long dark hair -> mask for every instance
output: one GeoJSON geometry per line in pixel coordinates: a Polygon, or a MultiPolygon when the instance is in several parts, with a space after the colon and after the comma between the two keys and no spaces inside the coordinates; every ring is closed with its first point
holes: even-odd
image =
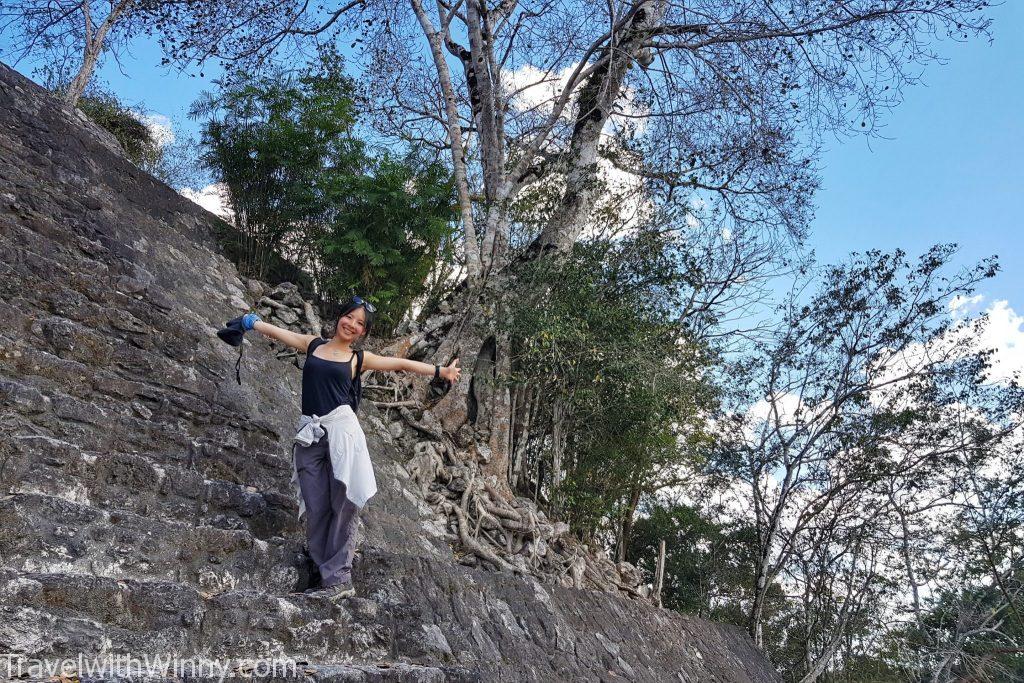
{"type": "Polygon", "coordinates": [[[371,333],[375,316],[375,312],[368,311],[362,303],[357,303],[354,298],[351,298],[341,304],[337,314],[334,317],[334,323],[327,338],[333,338],[336,334],[340,318],[359,307],[364,307],[365,322],[364,332],[357,342],[362,343],[371,333]]]}

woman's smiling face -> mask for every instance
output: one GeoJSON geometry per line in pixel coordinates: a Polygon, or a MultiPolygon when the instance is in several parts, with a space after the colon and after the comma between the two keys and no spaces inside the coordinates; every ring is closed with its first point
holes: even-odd
{"type": "Polygon", "coordinates": [[[339,318],[335,336],[346,341],[354,341],[365,333],[366,314],[363,306],[359,306],[339,318]]]}

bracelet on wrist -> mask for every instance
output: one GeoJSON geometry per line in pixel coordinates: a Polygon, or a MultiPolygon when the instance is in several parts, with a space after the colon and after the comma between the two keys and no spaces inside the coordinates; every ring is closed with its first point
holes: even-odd
{"type": "Polygon", "coordinates": [[[247,331],[254,329],[255,323],[261,320],[260,316],[257,313],[252,312],[245,314],[242,318],[242,323],[243,329],[247,331]]]}

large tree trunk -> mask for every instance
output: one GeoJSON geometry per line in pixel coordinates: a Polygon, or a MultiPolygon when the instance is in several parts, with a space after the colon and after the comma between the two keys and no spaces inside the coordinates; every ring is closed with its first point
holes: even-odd
{"type": "Polygon", "coordinates": [[[444,96],[445,110],[445,121],[457,190],[462,227],[464,231],[466,268],[471,281],[477,281],[481,274],[481,266],[477,249],[477,238],[472,209],[472,201],[468,178],[465,148],[459,118],[456,95],[443,50],[444,32],[435,28],[423,6],[421,0],[411,0],[411,4],[430,46],[432,56],[438,76],[438,82],[444,96]]]}
{"type": "MultiPolygon", "coordinates": [[[[455,11],[439,6],[436,24],[421,0],[409,0],[429,45],[445,104],[444,115],[462,215],[468,284],[454,308],[460,315],[437,350],[436,357],[445,364],[458,355],[465,371],[457,385],[432,409],[446,431],[453,434],[469,427],[484,461],[484,475],[493,475],[503,491],[511,495],[510,454],[513,448],[513,404],[507,382],[511,364],[509,336],[495,324],[505,309],[504,297],[509,295],[509,206],[524,183],[522,165],[532,164],[550,130],[542,131],[511,175],[506,163],[501,70],[493,48],[491,20],[506,10],[470,0],[464,7],[469,49],[453,40],[448,26],[455,11]],[[464,68],[472,115],[478,137],[482,176],[483,230],[478,243],[457,100],[444,50],[459,58],[464,68]]],[[[639,0],[628,11],[623,23],[615,28],[578,95],[576,120],[565,158],[566,189],[550,221],[527,254],[528,259],[547,252],[567,252],[580,234],[600,192],[597,159],[602,132],[620,96],[625,77],[666,10],[661,0],[639,0]]]]}
{"type": "Polygon", "coordinates": [[[460,430],[470,429],[480,454],[486,459],[481,469],[484,476],[493,475],[501,491],[510,495],[509,474],[512,429],[511,398],[507,380],[511,369],[510,344],[507,335],[495,324],[504,311],[509,275],[504,270],[491,274],[481,285],[468,284],[452,307],[459,313],[435,354],[438,362],[445,363],[458,356],[463,370],[460,379],[432,409],[445,431],[454,434],[460,430]]]}
{"type": "Polygon", "coordinates": [[[604,66],[591,74],[578,96],[578,109],[574,127],[566,154],[567,169],[564,192],[551,218],[531,247],[531,251],[567,251],[581,234],[603,188],[599,168],[599,153],[603,131],[621,97],[623,85],[627,72],[643,51],[651,30],[661,23],[666,7],[665,3],[655,0],[642,0],[636,4],[630,22],[622,31],[620,37],[605,48],[600,57],[604,66]]]}
{"type": "Polygon", "coordinates": [[[102,44],[95,41],[88,41],[83,49],[83,63],[77,74],[62,95],[62,99],[72,107],[76,106],[95,70],[102,48],[102,44]]]}

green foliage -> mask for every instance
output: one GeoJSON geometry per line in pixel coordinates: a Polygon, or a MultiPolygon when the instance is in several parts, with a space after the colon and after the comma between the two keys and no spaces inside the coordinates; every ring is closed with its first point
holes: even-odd
{"type": "Polygon", "coordinates": [[[239,265],[244,274],[264,278],[270,253],[280,249],[286,237],[300,225],[321,219],[330,209],[324,188],[336,174],[359,173],[365,160],[363,145],[351,135],[355,120],[352,82],[341,73],[339,63],[326,59],[298,73],[278,67],[262,75],[238,71],[216,82],[220,89],[215,93],[204,93],[188,112],[191,118],[208,117],[202,129],[202,161],[226,186],[238,229],[243,234],[244,258],[239,265]]]}
{"type": "MultiPolygon", "coordinates": [[[[664,607],[719,622],[745,627],[749,619],[747,606],[751,602],[757,544],[756,530],[741,520],[732,519],[720,506],[701,508],[671,500],[656,500],[644,508],[636,522],[630,539],[628,555],[645,574],[649,582],[654,583],[660,542],[664,539],[666,546],[664,579],[661,596],[664,607]]],[[[769,656],[775,661],[785,661],[790,655],[782,651],[790,645],[786,636],[796,617],[781,586],[775,582],[769,590],[766,609],[766,642],[769,656]]]]}
{"type": "Polygon", "coordinates": [[[913,681],[917,680],[912,671],[906,667],[897,663],[891,652],[878,655],[858,654],[845,657],[840,669],[821,678],[828,683],[895,683],[901,681],[913,681]]]}
{"type": "Polygon", "coordinates": [[[190,111],[190,117],[208,117],[203,129],[203,162],[226,184],[239,233],[240,270],[252,276],[265,277],[274,252],[281,252],[310,273],[321,301],[335,301],[357,292],[379,305],[378,326],[393,328],[414,298],[423,292],[423,280],[452,234],[453,187],[446,170],[412,152],[401,158],[374,156],[355,134],[358,113],[353,81],[344,75],[341,56],[326,48],[316,62],[295,72],[279,68],[262,75],[238,71],[220,82],[217,94],[207,93],[190,111]]]}
{"type": "Polygon", "coordinates": [[[113,93],[94,88],[91,93],[84,95],[79,99],[78,108],[92,121],[112,134],[122,146],[128,158],[139,166],[152,165],[159,161],[161,149],[159,143],[154,137],[150,129],[140,120],[139,115],[122,103],[113,93]]]}
{"type": "MultiPolygon", "coordinates": [[[[275,283],[288,282],[296,285],[301,296],[309,300],[315,300],[317,291],[309,274],[294,263],[274,252],[268,257],[266,265],[265,278],[267,282],[275,283]]],[[[245,258],[244,252],[245,244],[236,228],[223,220],[215,220],[211,227],[214,235],[225,257],[234,263],[242,263],[245,258]]]]}
{"type": "Polygon", "coordinates": [[[753,530],[735,523],[725,523],[713,520],[722,518],[721,511],[713,515],[705,514],[690,505],[678,503],[653,506],[636,522],[630,544],[629,554],[653,580],[660,541],[666,541],[666,567],[661,601],[665,607],[741,625],[745,624],[746,616],[733,608],[747,599],[753,576],[751,559],[755,549],[753,530]]]}
{"type": "Polygon", "coordinates": [[[376,324],[390,330],[398,323],[402,314],[423,290],[425,280],[438,259],[452,259],[453,187],[448,170],[440,164],[428,161],[413,152],[401,160],[385,156],[372,161],[372,173],[338,176],[328,195],[335,214],[317,241],[323,264],[322,289],[337,293],[372,293],[380,311],[376,324]]]}
{"type": "Polygon", "coordinates": [[[668,293],[679,276],[679,263],[667,242],[648,232],[625,240],[580,242],[567,258],[542,258],[521,269],[504,320],[513,341],[513,382],[517,391],[532,398],[531,428],[518,439],[515,467],[519,488],[538,490],[585,539],[605,530],[621,541],[627,536],[640,499],[680,482],[687,465],[701,458],[710,441],[702,415],[714,405],[715,391],[702,375],[712,360],[708,350],[689,336],[675,313],[677,302],[668,293]]]}

